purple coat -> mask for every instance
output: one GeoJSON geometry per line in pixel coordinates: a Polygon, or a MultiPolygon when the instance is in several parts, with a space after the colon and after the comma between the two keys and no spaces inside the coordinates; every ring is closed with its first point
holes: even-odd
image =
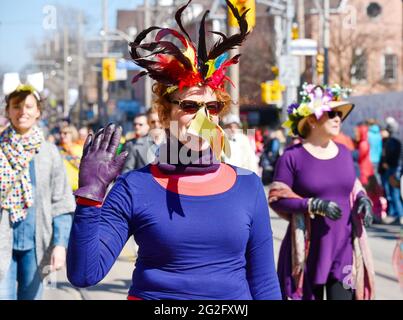
{"type": "MultiPolygon", "coordinates": [[[[305,213],[308,208],[308,198],[315,197],[336,202],[342,210],[342,216],[339,220],[334,221],[326,217],[316,216],[311,222],[311,242],[305,270],[303,299],[313,299],[312,286],[325,284],[330,279],[335,279],[339,281],[347,280],[351,275],[353,259],[352,230],[350,195],[353,189],[356,177],[351,152],[342,145],[338,144],[339,152],[333,159],[323,160],[313,157],[300,143],[287,149],[279,159],[275,169],[274,180],[287,184],[297,194],[303,197],[302,199],[281,199],[271,204],[272,208],[277,211],[296,213],[305,213]]],[[[296,288],[291,273],[291,235],[289,226],[280,250],[278,265],[278,273],[282,292],[284,297],[294,297],[296,288]]]]}

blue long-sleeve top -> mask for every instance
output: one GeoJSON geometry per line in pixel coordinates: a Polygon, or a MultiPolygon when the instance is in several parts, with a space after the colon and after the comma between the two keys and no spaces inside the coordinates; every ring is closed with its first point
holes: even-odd
{"type": "Polygon", "coordinates": [[[267,202],[260,179],[254,174],[246,170],[233,167],[237,172],[236,183],[227,191],[216,195],[204,196],[181,195],[167,190],[154,179],[150,171],[150,165],[139,170],[131,172],[119,177],[101,207],[89,206],[77,206],[68,248],[67,261],[67,275],[70,282],[77,287],[85,287],[94,285],[103,279],[110,269],[130,236],[134,236],[139,249],[129,294],[144,299],[280,299],[281,295],[274,261],[272,235],[267,202]]]}

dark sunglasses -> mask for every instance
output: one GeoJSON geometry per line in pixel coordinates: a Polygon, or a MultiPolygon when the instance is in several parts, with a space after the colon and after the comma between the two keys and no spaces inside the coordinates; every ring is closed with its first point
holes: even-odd
{"type": "Polygon", "coordinates": [[[174,100],[169,102],[176,104],[178,105],[180,109],[187,113],[195,113],[201,108],[205,106],[207,110],[208,110],[210,114],[215,115],[219,114],[222,110],[224,106],[224,103],[220,101],[201,102],[190,100],[174,100]]]}
{"type": "Polygon", "coordinates": [[[331,119],[335,118],[337,115],[341,120],[343,116],[343,112],[341,111],[327,111],[328,118],[331,119]]]}

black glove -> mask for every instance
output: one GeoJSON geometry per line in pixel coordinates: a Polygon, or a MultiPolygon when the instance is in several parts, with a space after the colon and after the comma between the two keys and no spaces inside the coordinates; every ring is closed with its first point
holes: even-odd
{"type": "Polygon", "coordinates": [[[371,200],[367,197],[366,196],[362,196],[356,201],[358,201],[357,210],[357,214],[361,214],[361,212],[364,216],[363,218],[364,224],[364,226],[367,227],[371,226],[373,221],[373,213],[372,204],[371,200]]]}
{"type": "Polygon", "coordinates": [[[317,198],[311,198],[309,201],[309,213],[318,215],[325,216],[333,220],[336,220],[340,218],[342,214],[341,210],[337,204],[338,203],[336,203],[332,201],[324,200],[317,198]]]}

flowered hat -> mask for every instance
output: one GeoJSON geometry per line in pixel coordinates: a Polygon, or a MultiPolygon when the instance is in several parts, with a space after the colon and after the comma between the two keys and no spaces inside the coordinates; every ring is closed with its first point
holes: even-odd
{"type": "Polygon", "coordinates": [[[228,67],[239,62],[240,54],[230,58],[228,51],[242,44],[248,34],[248,25],[246,19],[247,10],[241,15],[231,2],[226,0],[228,6],[237,20],[239,27],[239,33],[229,36],[219,32],[211,32],[221,37],[212,47],[209,51],[207,51],[205,25],[205,20],[209,12],[205,12],[201,20],[199,31],[199,39],[197,49],[189,35],[183,26],[181,17],[183,12],[189,5],[192,0],[189,0],[185,5],[178,9],[175,15],[175,19],[179,27],[181,32],[174,29],[153,26],[141,32],[134,41],[129,44],[130,48],[130,54],[135,64],[145,69],[132,79],[133,83],[143,76],[147,75],[158,82],[168,86],[168,93],[187,87],[207,85],[214,90],[219,89],[223,89],[225,81],[230,80],[225,74],[228,67]],[[142,43],[149,33],[154,31],[158,31],[153,42],[142,43]],[[166,40],[167,35],[173,37],[174,42],[166,40]]]}
{"type": "Polygon", "coordinates": [[[304,83],[301,92],[300,90],[301,102],[299,103],[293,103],[287,107],[288,119],[281,125],[285,128],[290,129],[290,134],[303,137],[303,132],[302,134],[303,127],[308,117],[309,116],[315,114],[316,119],[320,119],[325,112],[337,108],[337,110],[342,112],[342,121],[347,117],[354,107],[354,104],[345,100],[350,94],[352,90],[348,88],[343,88],[337,84],[333,86],[323,86],[304,83]]]}

